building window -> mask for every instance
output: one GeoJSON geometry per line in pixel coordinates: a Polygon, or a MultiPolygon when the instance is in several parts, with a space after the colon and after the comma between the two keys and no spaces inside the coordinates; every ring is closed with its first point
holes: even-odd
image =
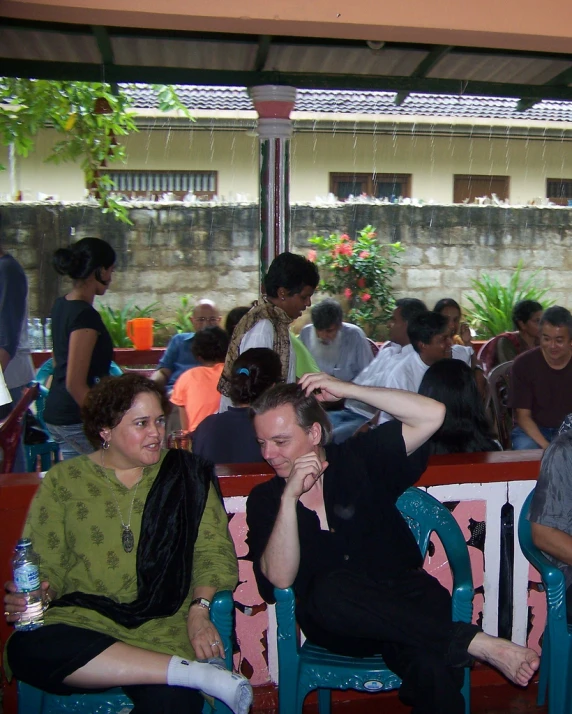
{"type": "Polygon", "coordinates": [[[546,197],[554,204],[566,206],[572,205],[572,179],[554,179],[548,178],[546,185],[546,197]]]}
{"type": "Polygon", "coordinates": [[[388,174],[330,173],[330,191],[341,201],[346,200],[351,196],[365,195],[381,199],[393,200],[401,197],[411,197],[411,174],[388,174]]]}
{"type": "Polygon", "coordinates": [[[129,170],[115,170],[109,169],[109,175],[115,185],[114,192],[121,194],[128,198],[144,198],[150,200],[159,200],[164,193],[171,193],[177,199],[181,200],[191,193],[201,199],[210,200],[217,194],[217,172],[207,171],[151,171],[129,170]]]}
{"type": "Polygon", "coordinates": [[[470,175],[454,175],[454,192],[453,203],[473,203],[478,198],[485,196],[491,198],[493,193],[501,200],[507,200],[509,197],[509,176],[470,175]]]}

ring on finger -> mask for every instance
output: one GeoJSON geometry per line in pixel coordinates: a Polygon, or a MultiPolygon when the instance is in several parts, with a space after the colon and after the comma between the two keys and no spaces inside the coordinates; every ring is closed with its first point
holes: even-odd
{"type": "Polygon", "coordinates": [[[217,646],[221,643],[220,642],[219,640],[215,640],[211,645],[211,647],[217,646]]]}
{"type": "Polygon", "coordinates": [[[4,611],[4,616],[6,617],[10,616],[11,613],[8,611],[4,611]]]}

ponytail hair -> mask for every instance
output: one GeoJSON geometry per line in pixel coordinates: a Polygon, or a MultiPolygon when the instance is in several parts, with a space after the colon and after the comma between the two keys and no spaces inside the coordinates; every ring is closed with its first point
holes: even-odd
{"type": "Polygon", "coordinates": [[[234,404],[250,404],[271,387],[282,380],[281,373],[282,369],[280,359],[277,353],[267,348],[251,348],[242,353],[235,361],[232,368],[230,383],[230,398],[234,404]]]}
{"type": "Polygon", "coordinates": [[[67,276],[74,280],[84,280],[95,272],[97,277],[97,271],[110,268],[116,261],[116,253],[109,243],[102,239],[91,237],[86,237],[66,248],[57,249],[53,256],[53,266],[58,274],[67,276]]]}

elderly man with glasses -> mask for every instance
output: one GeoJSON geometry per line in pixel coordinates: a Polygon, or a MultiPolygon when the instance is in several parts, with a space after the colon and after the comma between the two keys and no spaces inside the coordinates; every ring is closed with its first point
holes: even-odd
{"type": "Polygon", "coordinates": [[[199,366],[199,362],[194,357],[191,350],[192,341],[196,333],[207,327],[218,326],[221,319],[219,311],[214,302],[207,299],[201,299],[195,307],[191,319],[196,332],[189,333],[181,333],[173,336],[169,343],[165,352],[158,365],[158,369],[152,374],[151,379],[160,385],[166,387],[167,393],[171,393],[175,382],[179,376],[189,369],[199,366]]]}

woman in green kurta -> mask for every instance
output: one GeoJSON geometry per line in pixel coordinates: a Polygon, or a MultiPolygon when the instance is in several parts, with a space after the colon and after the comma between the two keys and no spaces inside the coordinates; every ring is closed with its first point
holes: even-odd
{"type": "MultiPolygon", "coordinates": [[[[48,472],[33,501],[24,530],[40,556],[45,601],[49,603],[43,628],[29,632],[17,631],[8,641],[7,661],[17,678],[54,693],[123,686],[134,701],[136,714],[156,712],[190,714],[201,711],[202,701],[197,689],[224,700],[233,711],[246,714],[252,699],[251,687],[245,679],[214,664],[193,661],[225,657],[219,636],[209,617],[210,600],[218,590],[234,589],[237,582],[237,561],[212,464],[185,452],[163,451],[165,398],[159,386],[139,375],[126,375],[103,381],[90,392],[84,407],[84,426],[88,438],[102,446],[95,453],[59,463],[48,472]]],[[[25,609],[25,601],[10,593],[5,598],[6,619],[14,622],[25,609]]]]}

